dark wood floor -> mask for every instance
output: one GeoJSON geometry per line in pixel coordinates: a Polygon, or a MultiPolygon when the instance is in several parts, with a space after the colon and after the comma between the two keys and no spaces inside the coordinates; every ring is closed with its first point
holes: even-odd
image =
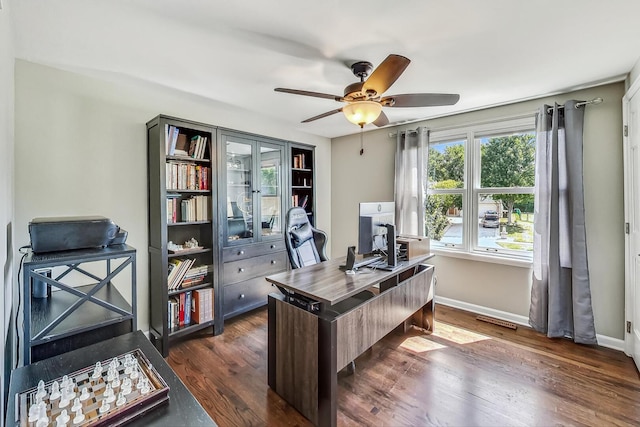
{"type": "MultiPolygon", "coordinates": [[[[370,425],[381,426],[414,426],[437,425],[466,426],[549,426],[553,425],[624,426],[640,426],[640,380],[633,361],[622,353],[610,349],[577,345],[567,340],[551,340],[524,327],[513,330],[477,321],[474,314],[439,305],[436,310],[436,332],[430,336],[414,329],[403,335],[394,331],[357,360],[355,375],[340,374],[338,424],[342,426],[370,425]]],[[[261,309],[227,322],[221,336],[201,335],[176,344],[171,350],[168,362],[216,422],[221,426],[306,426],[309,422],[267,387],[267,311],[261,309]]]]}

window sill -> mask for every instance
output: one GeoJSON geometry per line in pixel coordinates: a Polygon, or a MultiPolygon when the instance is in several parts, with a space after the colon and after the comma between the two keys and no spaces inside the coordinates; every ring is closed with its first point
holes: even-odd
{"type": "Polygon", "coordinates": [[[431,248],[431,253],[441,256],[464,259],[481,262],[485,262],[506,265],[523,268],[532,268],[532,260],[501,255],[489,255],[477,253],[464,252],[457,250],[450,250],[443,248],[439,248],[432,245],[431,248]]]}

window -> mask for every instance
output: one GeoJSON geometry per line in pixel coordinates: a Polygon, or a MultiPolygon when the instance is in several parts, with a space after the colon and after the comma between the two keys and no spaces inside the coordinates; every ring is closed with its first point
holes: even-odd
{"type": "Polygon", "coordinates": [[[501,258],[531,259],[533,250],[533,220],[535,167],[535,117],[527,117],[454,129],[431,132],[427,166],[425,176],[427,193],[426,202],[426,233],[432,240],[432,247],[453,252],[483,254],[501,258]]]}

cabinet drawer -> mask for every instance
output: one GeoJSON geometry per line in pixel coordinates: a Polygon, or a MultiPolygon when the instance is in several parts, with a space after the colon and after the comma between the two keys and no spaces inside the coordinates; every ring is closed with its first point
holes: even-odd
{"type": "Polygon", "coordinates": [[[279,240],[276,240],[249,245],[230,247],[223,249],[223,262],[226,262],[249,258],[265,254],[283,251],[287,250],[283,239],[279,240]]]}
{"type": "Polygon", "coordinates": [[[250,279],[261,275],[261,277],[285,270],[287,269],[287,252],[279,252],[277,253],[264,255],[252,258],[236,261],[224,263],[223,283],[226,285],[250,279]]]}
{"type": "Polygon", "coordinates": [[[268,300],[266,295],[277,290],[275,287],[268,282],[261,276],[242,282],[229,285],[223,287],[223,309],[224,319],[226,319],[255,308],[265,305],[268,300]]]}

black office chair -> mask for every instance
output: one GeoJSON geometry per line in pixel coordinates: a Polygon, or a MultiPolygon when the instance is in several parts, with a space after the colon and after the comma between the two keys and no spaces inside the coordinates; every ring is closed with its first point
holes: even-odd
{"type": "Polygon", "coordinates": [[[329,260],[326,254],[327,237],[326,233],[313,227],[309,221],[306,211],[300,207],[293,207],[287,212],[285,222],[285,243],[291,264],[292,268],[295,269],[329,260]]]}

